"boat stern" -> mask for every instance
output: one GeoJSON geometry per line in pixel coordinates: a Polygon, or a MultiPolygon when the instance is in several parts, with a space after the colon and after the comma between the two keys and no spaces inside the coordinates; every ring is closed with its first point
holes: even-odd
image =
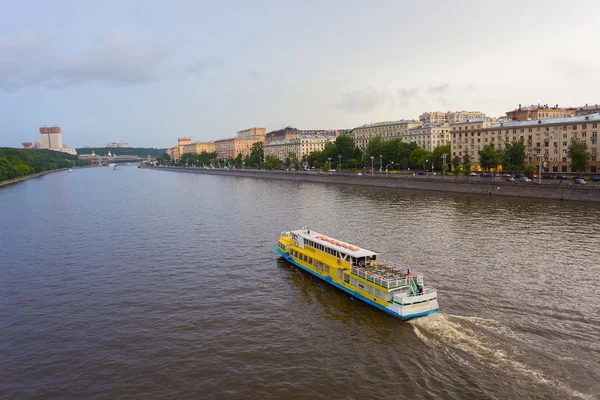
{"type": "Polygon", "coordinates": [[[439,305],[437,299],[437,290],[433,289],[427,289],[425,292],[417,296],[413,295],[398,294],[393,297],[393,302],[391,306],[395,312],[397,312],[399,317],[403,319],[409,319],[422,316],[439,311],[439,305]]]}

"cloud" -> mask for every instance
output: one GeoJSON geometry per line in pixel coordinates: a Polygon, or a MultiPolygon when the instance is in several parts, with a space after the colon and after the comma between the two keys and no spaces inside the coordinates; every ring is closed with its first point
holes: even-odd
{"type": "Polygon", "coordinates": [[[434,93],[439,94],[447,92],[450,88],[450,84],[446,83],[436,86],[429,87],[427,90],[428,93],[434,93]]]}
{"type": "Polygon", "coordinates": [[[186,75],[199,75],[208,68],[223,62],[215,57],[199,60],[185,67],[173,67],[169,65],[175,54],[175,50],[161,42],[134,42],[121,31],[111,31],[97,39],[92,46],[74,54],[70,54],[65,47],[57,42],[37,35],[32,32],[26,32],[18,36],[6,39],[0,41],[0,90],[13,91],[23,88],[41,85],[54,88],[58,88],[95,82],[115,86],[138,85],[163,79],[186,75]]]}
{"type": "Polygon", "coordinates": [[[249,79],[260,80],[263,78],[261,74],[260,74],[256,71],[253,70],[248,72],[247,76],[249,79]]]}
{"type": "Polygon", "coordinates": [[[340,102],[336,106],[336,107],[348,112],[368,112],[389,101],[389,95],[374,88],[370,87],[362,90],[357,90],[345,94],[340,102]]]}

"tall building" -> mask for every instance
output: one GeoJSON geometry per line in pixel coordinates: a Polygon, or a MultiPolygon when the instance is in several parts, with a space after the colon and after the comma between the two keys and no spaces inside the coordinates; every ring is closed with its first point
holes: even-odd
{"type": "Polygon", "coordinates": [[[550,172],[572,172],[570,166],[571,160],[568,156],[568,147],[573,140],[578,140],[584,142],[591,157],[587,173],[597,173],[600,166],[598,159],[598,127],[600,123],[600,113],[565,117],[559,118],[543,118],[536,120],[478,123],[463,124],[452,127],[452,142],[451,146],[452,156],[464,157],[467,153],[476,165],[479,161],[479,151],[491,143],[499,153],[508,145],[523,139],[527,155],[527,162],[537,165],[540,160],[544,162],[544,170],[550,172]]]}
{"type": "Polygon", "coordinates": [[[237,137],[219,140],[214,141],[215,151],[217,152],[218,158],[229,158],[227,159],[236,158],[240,154],[245,157],[250,154],[253,145],[258,142],[265,143],[265,136],[252,136],[250,137],[237,137]]]}
{"type": "Polygon", "coordinates": [[[215,145],[213,141],[205,142],[201,142],[197,141],[197,142],[189,144],[183,146],[183,154],[190,153],[201,154],[202,152],[211,153],[215,151],[215,145]]]}
{"type": "Polygon", "coordinates": [[[408,135],[403,138],[404,141],[409,142],[415,142],[420,147],[432,152],[436,147],[446,145],[451,143],[450,124],[425,124],[408,130],[408,135]]]}
{"type": "Polygon", "coordinates": [[[62,136],[60,127],[39,127],[40,137],[40,149],[47,149],[59,151],[63,150],[62,136]]]}
{"type": "Polygon", "coordinates": [[[425,124],[429,124],[433,125],[440,124],[451,124],[470,119],[483,118],[487,117],[484,113],[477,111],[448,111],[446,112],[434,111],[432,112],[426,112],[420,115],[419,116],[419,121],[425,124]]]}
{"type": "Polygon", "coordinates": [[[294,153],[300,161],[304,155],[308,155],[315,151],[322,151],[328,143],[335,142],[336,136],[334,135],[327,136],[323,135],[301,135],[288,140],[274,141],[268,143],[264,145],[264,153],[265,157],[275,156],[276,157],[283,161],[290,153],[294,153]]]}
{"type": "Polygon", "coordinates": [[[361,150],[365,151],[371,139],[377,136],[381,136],[383,140],[389,140],[398,138],[403,139],[409,134],[409,130],[416,127],[421,126],[422,122],[411,120],[398,120],[400,121],[381,122],[362,126],[352,129],[351,133],[354,137],[355,143],[361,150]]]}
{"type": "Polygon", "coordinates": [[[559,105],[551,106],[541,104],[526,106],[519,104],[518,108],[511,111],[507,111],[506,115],[509,120],[518,121],[535,120],[553,118],[559,118],[582,115],[586,115],[600,112],[600,105],[597,104],[574,107],[559,107],[559,105]]]}
{"type": "Polygon", "coordinates": [[[262,128],[255,127],[242,130],[237,132],[237,137],[245,138],[257,136],[265,136],[266,134],[266,128],[262,128]]]}

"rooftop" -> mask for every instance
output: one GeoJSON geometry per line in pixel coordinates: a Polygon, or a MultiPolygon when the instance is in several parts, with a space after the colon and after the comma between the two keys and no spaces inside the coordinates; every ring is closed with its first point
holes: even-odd
{"type": "Polygon", "coordinates": [[[367,124],[354,128],[355,129],[370,127],[389,126],[406,124],[411,123],[420,123],[420,121],[412,120],[399,120],[395,121],[388,121],[380,122],[369,124],[367,124]]]}
{"type": "Polygon", "coordinates": [[[552,124],[568,124],[575,123],[596,122],[596,123],[600,121],[600,113],[594,113],[589,115],[554,118],[550,118],[538,120],[514,121],[509,121],[501,123],[497,123],[490,126],[487,128],[510,127],[518,127],[543,125],[552,124]]]}

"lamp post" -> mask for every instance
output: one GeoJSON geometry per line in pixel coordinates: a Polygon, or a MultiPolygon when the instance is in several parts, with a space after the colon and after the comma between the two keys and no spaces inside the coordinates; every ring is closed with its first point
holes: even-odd
{"type": "Polygon", "coordinates": [[[245,161],[242,161],[242,169],[245,169],[245,161]]]}
{"type": "Polygon", "coordinates": [[[383,155],[380,154],[379,156],[380,160],[380,174],[382,171],[382,159],[383,155]]]}
{"type": "Polygon", "coordinates": [[[330,174],[331,166],[331,157],[328,157],[328,161],[329,163],[328,167],[329,167],[327,172],[329,173],[327,174],[330,174]]]}
{"type": "Polygon", "coordinates": [[[424,165],[423,163],[423,167],[424,173],[426,176],[426,164],[428,164],[428,160],[427,158],[424,165]]]}
{"type": "Polygon", "coordinates": [[[442,156],[443,164],[442,171],[442,175],[444,175],[444,167],[446,164],[447,153],[443,153],[442,156]]]}
{"type": "Polygon", "coordinates": [[[371,174],[373,177],[373,166],[374,156],[370,156],[371,162],[371,174]]]}
{"type": "Polygon", "coordinates": [[[389,166],[394,164],[393,160],[392,162],[387,165],[386,166],[386,171],[385,169],[386,173],[386,178],[388,174],[388,168],[389,166]]]}
{"type": "Polygon", "coordinates": [[[339,163],[338,162],[338,167],[340,172],[342,171],[341,164],[341,160],[342,156],[340,155],[338,155],[339,163]]]}
{"type": "Polygon", "coordinates": [[[542,184],[542,157],[543,155],[540,151],[537,155],[538,157],[538,161],[540,165],[539,166],[538,179],[538,183],[542,184]]]}

